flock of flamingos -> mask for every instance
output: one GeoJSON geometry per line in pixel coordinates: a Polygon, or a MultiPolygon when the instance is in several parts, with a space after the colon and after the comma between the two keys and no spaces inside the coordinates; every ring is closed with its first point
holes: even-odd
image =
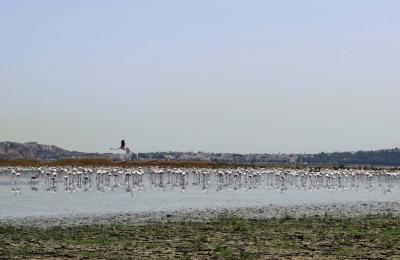
{"type": "Polygon", "coordinates": [[[44,190],[53,192],[60,191],[70,192],[79,191],[95,191],[104,192],[119,189],[132,194],[148,189],[177,190],[182,192],[196,188],[206,191],[211,190],[221,191],[225,189],[236,190],[240,189],[247,190],[262,188],[271,188],[283,192],[288,189],[310,190],[323,189],[341,190],[354,189],[365,189],[370,190],[379,188],[386,192],[400,188],[400,170],[376,170],[342,169],[338,170],[328,169],[320,169],[316,170],[311,168],[297,169],[275,168],[232,168],[228,169],[194,168],[174,168],[148,167],[128,168],[106,167],[5,167],[0,169],[0,177],[8,178],[11,191],[16,194],[21,194],[21,184],[28,185],[32,191],[44,190]]]}

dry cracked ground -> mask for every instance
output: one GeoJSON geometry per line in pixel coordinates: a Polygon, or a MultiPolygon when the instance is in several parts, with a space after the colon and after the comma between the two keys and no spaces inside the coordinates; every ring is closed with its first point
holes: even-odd
{"type": "Polygon", "coordinates": [[[222,216],[216,219],[207,221],[194,221],[190,219],[175,221],[150,222],[143,224],[113,224],[38,228],[30,226],[17,227],[4,225],[0,226],[0,258],[9,259],[139,259],[147,258],[154,259],[353,259],[400,259],[400,218],[390,215],[374,215],[376,216],[337,218],[327,216],[317,217],[292,218],[288,216],[277,219],[247,219],[230,216],[222,216]]]}

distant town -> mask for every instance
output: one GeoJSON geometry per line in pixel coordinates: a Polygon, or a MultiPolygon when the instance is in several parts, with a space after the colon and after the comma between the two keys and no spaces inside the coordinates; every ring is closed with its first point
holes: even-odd
{"type": "Polygon", "coordinates": [[[363,165],[386,166],[400,166],[400,152],[399,148],[370,151],[344,152],[309,154],[249,154],[227,153],[189,152],[171,152],[131,153],[127,156],[116,153],[89,153],[74,151],[69,151],[53,145],[39,144],[35,142],[22,143],[12,142],[0,142],[0,160],[16,160],[20,159],[39,160],[50,160],[96,158],[104,158],[116,161],[129,160],[160,160],[183,161],[199,161],[223,163],[254,164],[252,165],[275,164],[328,165],[363,165]]]}

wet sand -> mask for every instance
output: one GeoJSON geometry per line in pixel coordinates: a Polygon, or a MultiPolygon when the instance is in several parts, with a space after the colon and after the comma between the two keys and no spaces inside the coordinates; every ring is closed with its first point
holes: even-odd
{"type": "Polygon", "coordinates": [[[98,225],[111,224],[140,224],[152,222],[180,221],[190,219],[191,221],[204,222],[216,219],[222,216],[229,216],[247,219],[265,219],[291,217],[298,218],[314,216],[349,217],[360,217],[372,215],[390,214],[394,216],[400,216],[400,201],[387,202],[373,201],[360,201],[362,202],[340,203],[302,204],[285,206],[272,204],[267,206],[257,207],[214,208],[206,209],[198,209],[184,208],[180,210],[166,210],[135,212],[120,212],[101,214],[77,214],[50,216],[15,217],[1,218],[0,223],[1,225],[49,227],[66,226],[98,225]]]}

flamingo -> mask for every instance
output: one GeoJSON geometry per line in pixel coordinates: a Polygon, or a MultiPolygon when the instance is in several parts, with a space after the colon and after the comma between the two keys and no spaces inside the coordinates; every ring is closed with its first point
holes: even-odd
{"type": "Polygon", "coordinates": [[[124,138],[122,141],[121,139],[121,143],[119,148],[109,148],[112,150],[124,150],[125,152],[125,160],[127,160],[128,159],[130,154],[130,150],[126,145],[124,138]]]}

